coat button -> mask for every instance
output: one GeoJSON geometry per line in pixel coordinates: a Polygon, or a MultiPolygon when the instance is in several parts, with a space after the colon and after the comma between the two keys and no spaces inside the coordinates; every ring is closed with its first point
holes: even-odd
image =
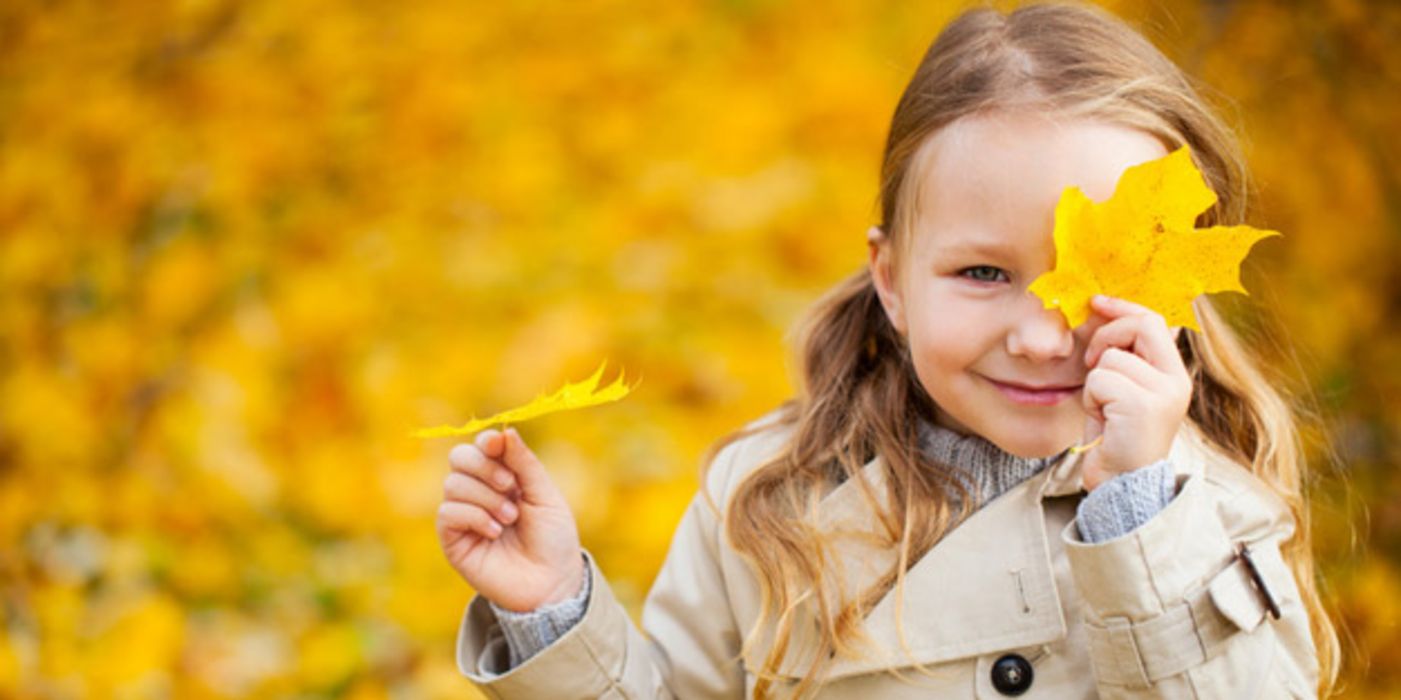
{"type": "Polygon", "coordinates": [[[995,689],[1003,695],[1016,696],[1023,694],[1031,685],[1033,680],[1033,666],[1023,657],[1016,654],[1009,654],[1001,657],[995,661],[991,669],[991,680],[995,689]]]}

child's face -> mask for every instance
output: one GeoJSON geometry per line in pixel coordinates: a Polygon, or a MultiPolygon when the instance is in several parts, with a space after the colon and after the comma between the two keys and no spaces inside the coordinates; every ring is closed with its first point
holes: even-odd
{"type": "Polygon", "coordinates": [[[1030,282],[1054,266],[1053,211],[1064,187],[1076,185],[1097,202],[1109,198],[1121,173],[1130,166],[1164,156],[1168,150],[1151,134],[1126,127],[1081,120],[1054,122],[1040,115],[1004,113],[964,118],[940,130],[925,145],[920,211],[910,243],[892,266],[896,250],[876,229],[872,231],[871,266],[887,315],[908,342],[919,381],[939,407],[937,422],[961,432],[979,434],[1008,452],[1022,456],[1050,456],[1082,440],[1086,416],[1082,406],[1085,342],[1103,320],[1097,316],[1072,332],[1059,311],[1044,309],[1041,300],[1026,291],[1030,282]],[[1012,385],[1060,390],[1027,392],[1008,387],[1012,385]]]}

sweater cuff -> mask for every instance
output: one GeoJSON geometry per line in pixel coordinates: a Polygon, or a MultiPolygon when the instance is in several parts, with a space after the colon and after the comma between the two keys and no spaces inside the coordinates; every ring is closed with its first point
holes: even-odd
{"type": "Polygon", "coordinates": [[[591,578],[587,559],[585,559],[584,576],[580,591],[572,598],[525,612],[516,612],[504,609],[489,601],[488,605],[497,618],[509,649],[509,668],[517,667],[561,637],[582,619],[587,607],[591,586],[591,578]]]}
{"type": "Polygon", "coordinates": [[[1118,475],[1098,487],[1082,500],[1077,509],[1077,526],[1083,541],[1093,544],[1107,541],[1127,534],[1145,523],[1171,503],[1176,491],[1175,476],[1171,462],[1165,458],[1145,467],[1118,475]]]}

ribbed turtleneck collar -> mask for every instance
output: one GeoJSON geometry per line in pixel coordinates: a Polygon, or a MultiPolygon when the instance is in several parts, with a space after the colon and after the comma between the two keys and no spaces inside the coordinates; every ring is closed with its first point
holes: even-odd
{"type": "Polygon", "coordinates": [[[960,470],[967,486],[979,496],[978,503],[986,503],[1058,461],[1065,452],[1046,457],[1034,458],[1019,457],[1003,450],[981,436],[965,435],[921,419],[919,426],[919,440],[922,453],[935,462],[952,466],[960,470]]]}

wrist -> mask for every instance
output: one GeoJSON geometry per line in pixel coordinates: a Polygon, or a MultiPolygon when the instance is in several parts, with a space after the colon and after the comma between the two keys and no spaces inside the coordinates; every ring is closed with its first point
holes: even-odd
{"type": "Polygon", "coordinates": [[[1103,467],[1083,470],[1081,481],[1086,492],[1091,492],[1118,477],[1136,472],[1149,467],[1168,458],[1165,452],[1162,457],[1141,462],[1138,466],[1130,468],[1107,469],[1103,467]]]}
{"type": "Polygon", "coordinates": [[[1114,475],[1098,476],[1087,472],[1082,475],[1082,486],[1087,493],[1092,493],[1101,485],[1114,475]]]}
{"type": "Polygon", "coordinates": [[[587,573],[582,555],[573,560],[574,562],[569,573],[545,598],[541,603],[541,607],[560,603],[574,598],[583,590],[587,573]]]}

